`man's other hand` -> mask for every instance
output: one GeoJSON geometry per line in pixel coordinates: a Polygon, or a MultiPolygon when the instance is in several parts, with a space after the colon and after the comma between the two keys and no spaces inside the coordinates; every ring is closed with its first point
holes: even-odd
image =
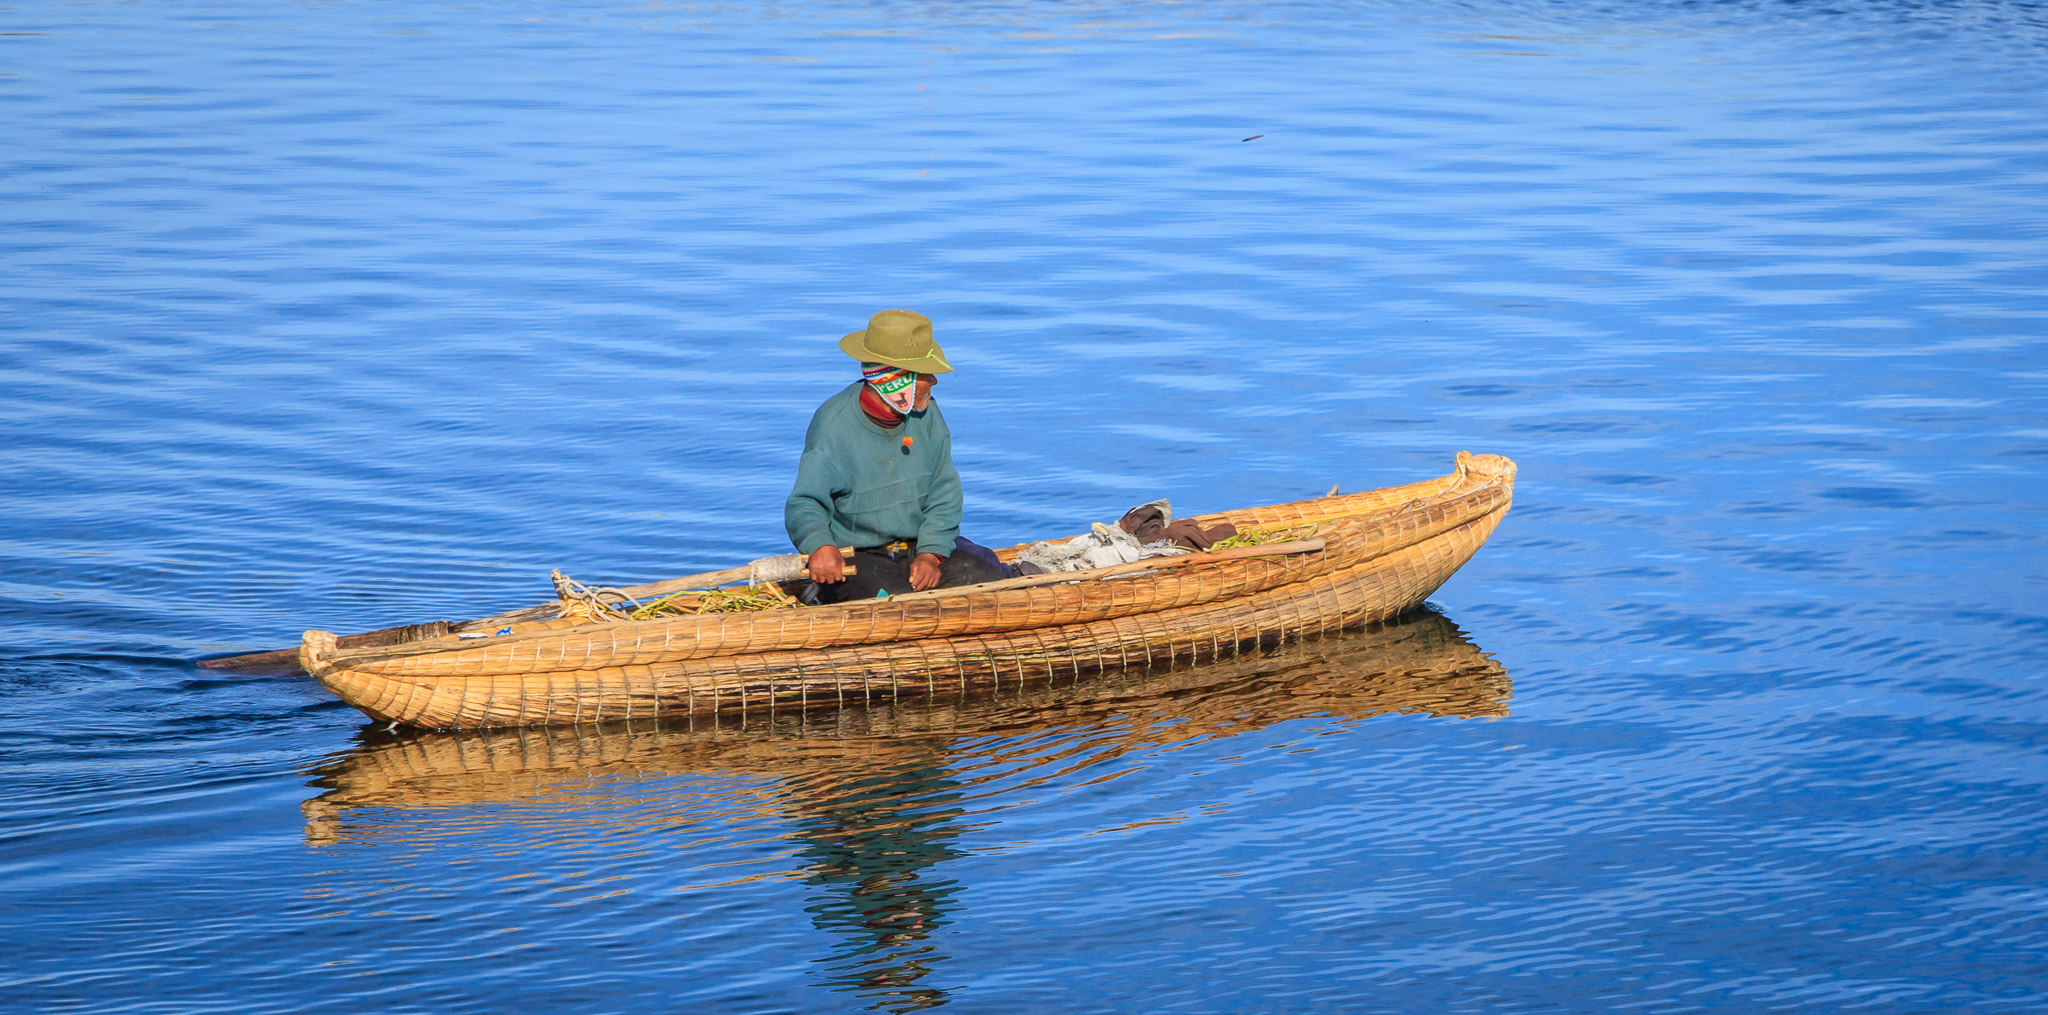
{"type": "Polygon", "coordinates": [[[837,546],[828,544],[820,547],[809,556],[810,579],[821,584],[835,584],[844,580],[843,561],[837,546]]]}
{"type": "Polygon", "coordinates": [[[928,590],[937,586],[941,579],[941,570],[944,558],[932,553],[920,553],[914,558],[910,570],[910,584],[915,591],[928,590]]]}

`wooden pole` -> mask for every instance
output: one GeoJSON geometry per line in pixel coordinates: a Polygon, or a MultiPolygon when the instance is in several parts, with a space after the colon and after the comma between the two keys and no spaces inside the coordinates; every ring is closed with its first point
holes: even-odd
{"type": "MultiPolygon", "coordinates": [[[[499,628],[520,622],[553,618],[561,611],[559,603],[546,603],[471,620],[397,626],[339,637],[337,648],[380,647],[446,634],[499,628]]],[[[254,652],[200,660],[197,665],[201,669],[271,676],[303,675],[298,648],[254,652]]],[[[643,600],[689,589],[711,588],[751,579],[755,563],[618,589],[632,599],[643,600]]],[[[839,547],[842,557],[852,557],[854,547],[839,547]]],[[[850,575],[857,572],[850,564],[843,570],[850,575]]],[[[808,578],[808,567],[802,573],[808,578]]]]}

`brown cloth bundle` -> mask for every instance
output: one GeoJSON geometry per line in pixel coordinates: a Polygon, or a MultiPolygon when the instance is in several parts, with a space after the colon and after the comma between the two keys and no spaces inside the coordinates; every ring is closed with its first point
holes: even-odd
{"type": "Polygon", "coordinates": [[[1194,550],[1207,550],[1212,544],[1237,534],[1237,527],[1227,522],[1204,530],[1188,519],[1172,521],[1165,501],[1154,501],[1132,509],[1119,520],[1119,527],[1143,544],[1169,539],[1181,546],[1194,550]]]}

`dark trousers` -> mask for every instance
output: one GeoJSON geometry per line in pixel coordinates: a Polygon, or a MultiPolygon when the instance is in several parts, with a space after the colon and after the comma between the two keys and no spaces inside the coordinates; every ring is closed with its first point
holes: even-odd
{"type": "MultiPolygon", "coordinates": [[[[859,548],[848,562],[856,566],[856,573],[835,584],[813,584],[818,603],[839,603],[875,598],[882,590],[894,595],[913,591],[910,581],[910,566],[916,555],[915,549],[892,552],[885,548],[859,548]]],[[[972,544],[958,546],[954,553],[942,562],[940,587],[952,587],[994,581],[1013,576],[1014,572],[969,549],[972,544]]]]}

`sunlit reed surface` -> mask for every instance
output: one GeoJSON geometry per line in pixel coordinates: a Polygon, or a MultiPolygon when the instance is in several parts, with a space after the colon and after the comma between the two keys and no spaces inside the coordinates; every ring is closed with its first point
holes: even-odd
{"type": "Polygon", "coordinates": [[[0,1009],[82,1011],[1269,1011],[1476,1012],[2026,1011],[2048,1007],[2048,521],[2048,17],[2029,3],[1650,3],[1634,4],[178,4],[15,4],[0,22],[0,1009]],[[1463,448],[1518,461],[1517,507],[1418,620],[1227,663],[867,710],[595,730],[425,736],[376,730],[307,681],[205,677],[194,657],[534,601],[553,566],[591,580],[643,581],[784,551],[779,512],[811,408],[854,375],[832,343],[885,305],[929,313],[958,370],[939,385],[968,491],[968,534],[993,545],[1075,530],[1161,495],[1187,513],[1421,480],[1463,448]]]}

